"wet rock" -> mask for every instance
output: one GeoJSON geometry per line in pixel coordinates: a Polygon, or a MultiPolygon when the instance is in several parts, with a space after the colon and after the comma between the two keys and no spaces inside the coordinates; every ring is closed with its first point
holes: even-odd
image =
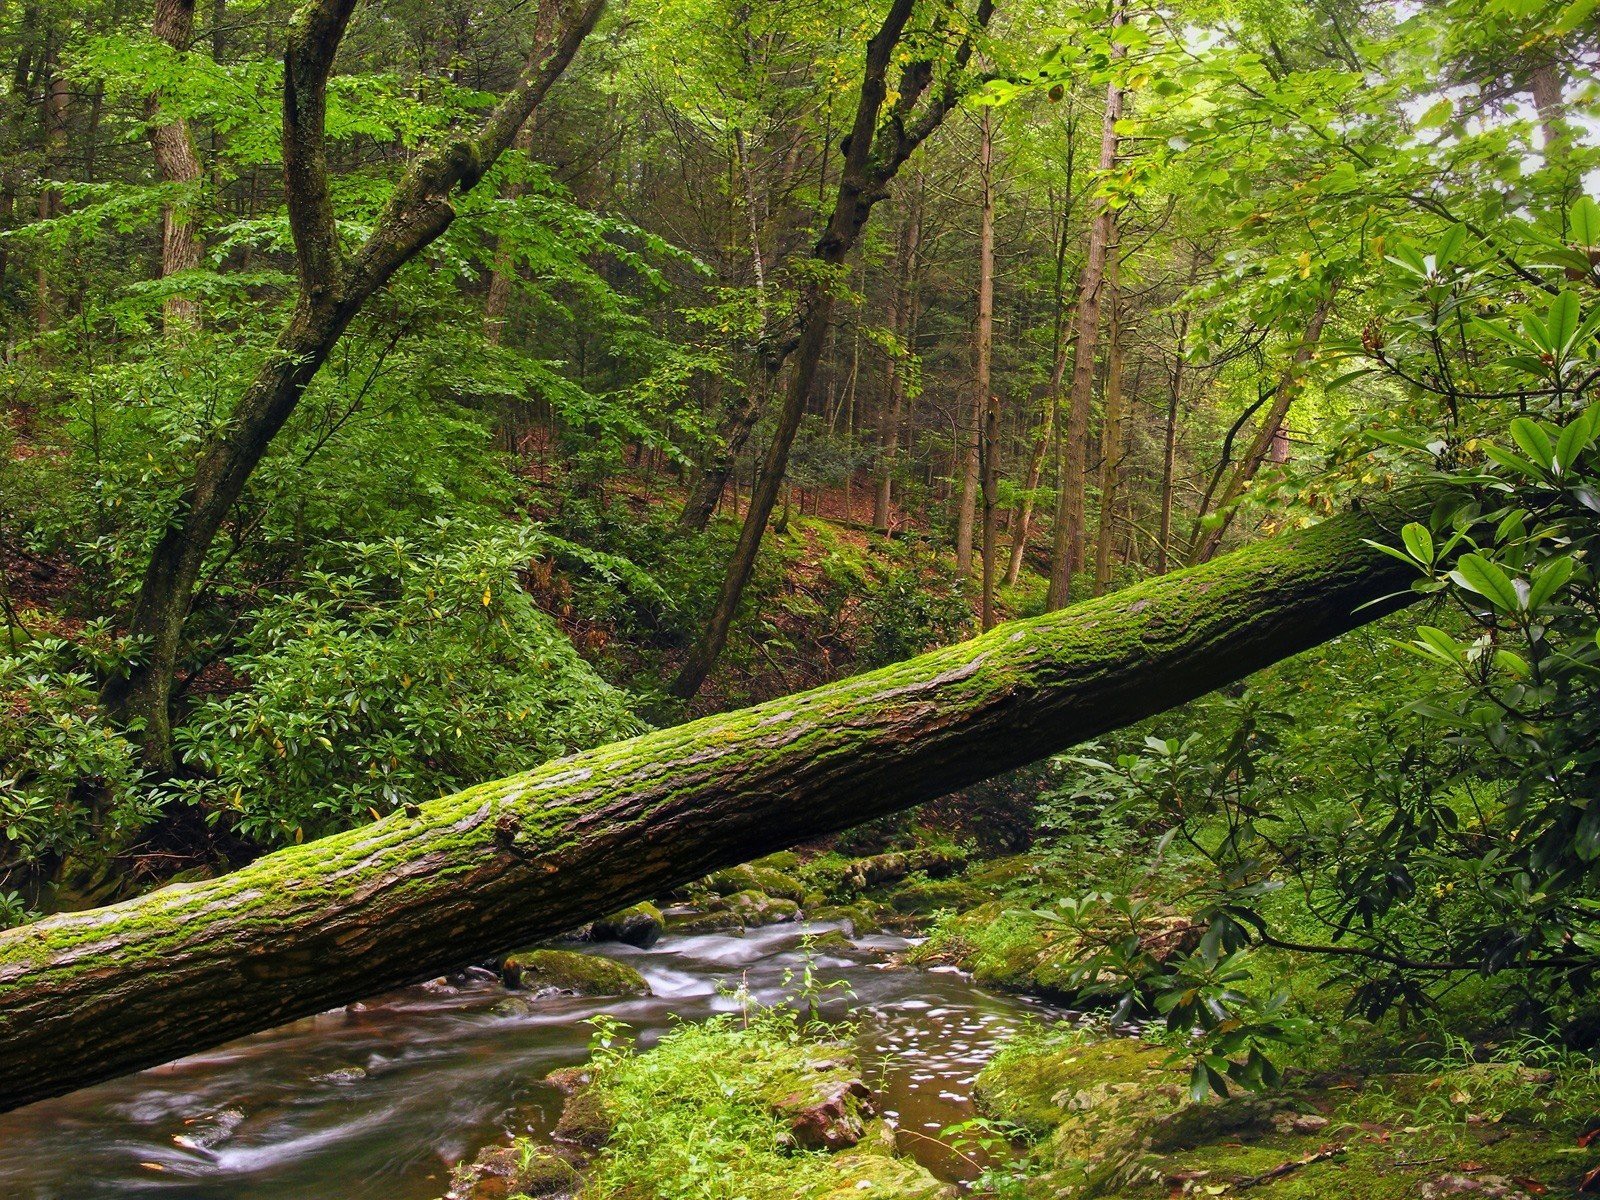
{"type": "Polygon", "coordinates": [[[756,864],[747,864],[715,873],[705,880],[706,887],[714,893],[730,898],[737,893],[752,891],[799,903],[809,890],[804,883],[783,871],[756,864]]]}
{"type": "Polygon", "coordinates": [[[536,1148],[525,1142],[512,1145],[485,1148],[471,1163],[458,1166],[453,1174],[448,1200],[507,1200],[511,1196],[552,1197],[571,1195],[576,1189],[580,1179],[573,1165],[556,1154],[536,1148]]]}
{"type": "Polygon", "coordinates": [[[186,1132],[172,1136],[173,1144],[183,1148],[200,1151],[207,1151],[229,1140],[234,1132],[245,1119],[245,1114],[241,1109],[231,1108],[215,1112],[190,1125],[186,1132]]]}
{"type": "Polygon", "coordinates": [[[871,903],[863,902],[848,906],[828,906],[807,910],[810,918],[820,922],[838,921],[847,924],[852,936],[862,936],[878,931],[883,925],[871,903]]]}
{"type": "Polygon", "coordinates": [[[511,953],[502,962],[502,979],[507,987],[537,993],[561,992],[589,996],[642,996],[651,994],[648,984],[632,967],[598,956],[571,951],[536,948],[511,953]]]}
{"type": "Polygon", "coordinates": [[[1272,1118],[1272,1124],[1275,1132],[1282,1134],[1298,1134],[1307,1135],[1321,1132],[1327,1128],[1330,1123],[1329,1119],[1319,1114],[1295,1113],[1279,1113],[1272,1118]]]}
{"type": "Polygon", "coordinates": [[[364,1068],[357,1066],[350,1066],[311,1076],[311,1081],[319,1083],[331,1083],[341,1085],[347,1085],[365,1078],[368,1073],[364,1068]]]}
{"type": "Polygon", "coordinates": [[[1450,1173],[1438,1177],[1423,1184],[1419,1192],[1420,1200],[1442,1200],[1453,1197],[1469,1197],[1481,1200],[1531,1200],[1527,1192],[1512,1180],[1503,1176],[1489,1174],[1472,1176],[1450,1173]]]}
{"type": "Polygon", "coordinates": [[[568,1097],[552,1136],[556,1141],[591,1151],[601,1149],[610,1138],[611,1122],[594,1088],[583,1088],[568,1097]]]}
{"type": "Polygon", "coordinates": [[[697,911],[672,915],[666,918],[666,929],[669,933],[686,936],[715,933],[743,933],[745,929],[744,919],[737,913],[727,908],[719,911],[701,912],[697,911]]]}
{"type": "Polygon", "coordinates": [[[588,1086],[593,1080],[593,1073],[588,1067],[582,1066],[563,1067],[552,1071],[545,1077],[545,1082],[565,1095],[571,1095],[588,1086]]]}
{"type": "Polygon", "coordinates": [[[848,953],[854,951],[856,948],[850,937],[840,930],[829,930],[810,939],[806,944],[811,951],[819,953],[848,953]]]}
{"type": "Polygon", "coordinates": [[[798,1149],[836,1152],[856,1145],[866,1133],[866,1118],[872,1114],[869,1089],[858,1079],[827,1078],[782,1098],[774,1104],[774,1109],[789,1124],[788,1139],[798,1149]]]}
{"type": "Polygon", "coordinates": [[[662,912],[654,905],[646,902],[631,907],[604,919],[593,922],[589,929],[589,939],[596,942],[615,941],[641,948],[649,948],[659,939],[665,928],[662,912]]]}
{"type": "Polygon", "coordinates": [[[727,896],[729,910],[740,917],[746,927],[788,922],[798,919],[800,912],[798,904],[791,900],[769,896],[758,891],[746,890],[727,896]]]}

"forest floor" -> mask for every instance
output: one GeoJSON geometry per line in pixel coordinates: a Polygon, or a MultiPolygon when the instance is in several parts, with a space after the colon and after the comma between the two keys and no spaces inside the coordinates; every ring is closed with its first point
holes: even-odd
{"type": "MultiPolygon", "coordinates": [[[[1022,1200],[1248,1195],[1280,1200],[1476,1197],[1509,1200],[1581,1195],[1599,1174],[1589,1143],[1600,1107],[1600,1077],[1588,1059],[1474,1027],[1469,1004],[1423,1027],[1346,1018],[1326,969],[1285,958],[1282,971],[1306,1011],[1319,1015],[1317,1034],[1296,1047],[1276,1087],[1193,1099],[1183,1044],[1158,1022],[1112,1025],[1090,1009],[1079,1022],[1042,1022],[996,1048],[973,1088],[979,1118],[939,1134],[952,1153],[985,1165],[970,1193],[1022,1200]]],[[[554,1143],[526,1141],[491,1148],[458,1171],[453,1198],[487,1200],[507,1195],[574,1195],[584,1200],[643,1200],[647,1197],[931,1197],[957,1194],[910,1159],[863,1082],[847,1027],[806,1023],[809,980],[798,985],[794,1005],[683,1028],[646,1052],[616,1048],[605,1038],[588,1065],[555,1081],[571,1094],[554,1143]],[[697,1191],[679,1189],[687,1157],[701,1174],[697,1191]]],[[[930,935],[906,956],[906,967],[957,967],[993,989],[1024,991],[1071,1007],[1087,1000],[1070,975],[1082,947],[1036,914],[1043,897],[1058,895],[1083,866],[1052,852],[971,858],[924,829],[906,850],[853,859],[838,854],[780,855],[715,876],[685,891],[700,913],[687,931],[715,926],[719,913],[755,909],[763,889],[793,897],[811,919],[848,921],[859,933],[885,924],[930,935]]],[[[1142,938],[1176,945],[1189,927],[1181,910],[1157,904],[1139,929],[1142,938]]]]}

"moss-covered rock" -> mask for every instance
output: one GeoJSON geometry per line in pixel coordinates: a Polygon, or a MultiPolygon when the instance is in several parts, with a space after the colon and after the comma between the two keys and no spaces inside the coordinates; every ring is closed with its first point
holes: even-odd
{"type": "Polygon", "coordinates": [[[661,911],[652,903],[643,902],[592,923],[590,927],[590,939],[597,942],[615,941],[643,948],[651,947],[664,932],[665,924],[661,911]]]}
{"type": "Polygon", "coordinates": [[[941,911],[960,912],[977,907],[990,899],[989,894],[964,882],[953,880],[910,879],[896,887],[888,897],[889,904],[897,913],[915,915],[930,915],[941,911]]]}
{"type": "Polygon", "coordinates": [[[767,895],[759,891],[745,890],[726,896],[730,912],[738,915],[746,927],[752,927],[794,921],[800,916],[799,906],[795,901],[767,895]]]}
{"type": "Polygon", "coordinates": [[[804,1193],[809,1198],[824,1200],[945,1200],[958,1194],[954,1187],[942,1183],[914,1161],[863,1151],[853,1151],[831,1159],[828,1177],[820,1190],[804,1193]]]}
{"type": "Polygon", "coordinates": [[[882,920],[877,911],[876,906],[869,902],[863,901],[852,905],[836,905],[807,910],[808,918],[820,922],[842,922],[848,925],[852,936],[863,936],[877,931],[882,928],[882,920]]]}
{"type": "Polygon", "coordinates": [[[737,893],[752,891],[799,903],[811,889],[801,880],[789,873],[759,864],[746,864],[712,874],[705,882],[708,889],[716,894],[731,898],[737,893]]]}
{"type": "Polygon", "coordinates": [[[605,1106],[602,1091],[592,1086],[579,1089],[568,1096],[552,1136],[558,1142],[590,1152],[598,1150],[605,1146],[611,1136],[613,1121],[605,1106]]]}
{"type": "Polygon", "coordinates": [[[624,964],[599,956],[563,950],[532,948],[507,955],[501,965],[502,978],[507,987],[535,993],[560,992],[594,996],[642,996],[650,994],[649,986],[636,970],[624,964]]]}
{"type": "Polygon", "coordinates": [[[746,928],[743,917],[737,912],[725,908],[720,910],[677,913],[666,917],[666,929],[668,933],[685,936],[718,933],[731,933],[742,934],[746,928]]]}
{"type": "Polygon", "coordinates": [[[519,1140],[510,1145],[485,1148],[472,1162],[459,1165],[452,1174],[452,1185],[447,1200],[506,1200],[517,1195],[535,1198],[571,1195],[579,1184],[578,1172],[572,1164],[558,1155],[524,1140],[519,1140]]]}

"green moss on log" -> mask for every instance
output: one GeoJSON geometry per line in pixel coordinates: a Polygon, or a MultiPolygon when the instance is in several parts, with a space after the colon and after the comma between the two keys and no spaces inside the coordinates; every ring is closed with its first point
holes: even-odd
{"type": "Polygon", "coordinates": [[[1406,601],[1407,568],[1368,546],[1432,507],[1426,494],[1410,494],[1054,614],[1000,626],[979,638],[808,692],[608,745],[451,795],[350,832],[282,851],[219,879],[169,888],[107,909],[62,915],[0,934],[0,1109],[19,1105],[439,973],[564,931],[717,870],[924,801],[1175,705],[1384,614],[1406,601]]]}

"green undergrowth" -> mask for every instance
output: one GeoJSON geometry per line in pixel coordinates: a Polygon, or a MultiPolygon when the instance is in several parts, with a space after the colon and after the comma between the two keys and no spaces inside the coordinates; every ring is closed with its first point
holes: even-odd
{"type": "MultiPolygon", "coordinates": [[[[677,1027],[647,1052],[634,1049],[615,1022],[599,1022],[587,1074],[592,1082],[570,1100],[556,1136],[594,1151],[582,1168],[578,1200],[816,1200],[862,1196],[912,1200],[942,1196],[946,1189],[921,1167],[895,1155],[892,1136],[853,1093],[849,1095],[842,1118],[854,1129],[850,1143],[831,1153],[797,1145],[795,1112],[806,1107],[811,1097],[849,1088],[858,1070],[844,1030],[810,1024],[791,1008],[749,1010],[677,1027]]],[[[515,1157],[532,1161],[541,1153],[532,1142],[514,1145],[515,1157]]]]}
{"type": "Polygon", "coordinates": [[[1413,1045],[1384,1070],[1353,1070],[1334,1047],[1322,1070],[1294,1070],[1271,1092],[1189,1101],[1184,1071],[1161,1045],[1087,1031],[1034,1030],[1006,1046],[981,1074],[975,1091],[983,1113],[1027,1145],[1026,1157],[991,1175],[986,1184],[995,1195],[1026,1200],[1249,1194],[1279,1200],[1303,1200],[1338,1195],[1370,1200],[1402,1200],[1451,1175],[1482,1185],[1479,1195],[1572,1195],[1596,1157],[1579,1143],[1600,1100],[1600,1076],[1589,1059],[1528,1042],[1474,1050],[1465,1044],[1413,1045]]]}

